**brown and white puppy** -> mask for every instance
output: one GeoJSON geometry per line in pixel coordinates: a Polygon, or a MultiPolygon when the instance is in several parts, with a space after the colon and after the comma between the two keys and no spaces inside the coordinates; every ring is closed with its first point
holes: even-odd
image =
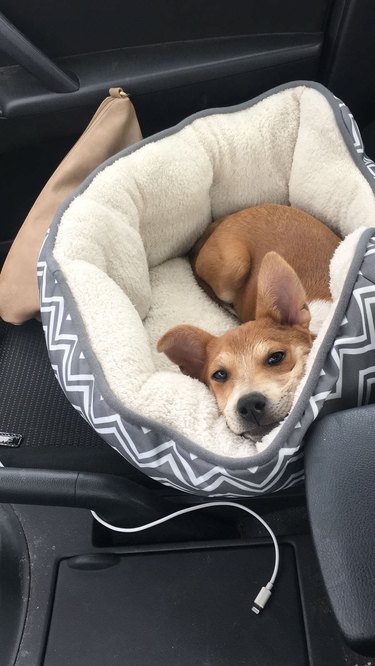
{"type": "Polygon", "coordinates": [[[212,224],[202,239],[193,250],[192,263],[201,285],[219,301],[232,304],[241,321],[247,322],[219,337],[214,336],[194,326],[180,325],[168,330],[158,342],[157,348],[179,366],[182,372],[203,382],[211,389],[230,429],[237,434],[242,434],[256,441],[260,439],[286,417],[290,410],[298,383],[303,375],[307,356],[312,345],[313,335],[310,329],[311,316],[309,304],[328,305],[330,300],[329,283],[329,262],[340,240],[321,223],[305,213],[282,206],[269,205],[241,211],[212,224]],[[279,252],[269,250],[275,246],[279,252]]]}
{"type": "Polygon", "coordinates": [[[278,254],[271,252],[264,257],[258,276],[258,288],[255,321],[245,323],[219,337],[214,336],[196,327],[187,325],[176,326],[165,333],[156,345],[159,352],[164,352],[184,373],[205,383],[214,394],[220,410],[224,415],[230,429],[237,434],[244,434],[256,441],[260,439],[289,413],[297,385],[304,371],[305,361],[312,344],[312,336],[309,330],[310,316],[303,287],[295,272],[278,254]]]}

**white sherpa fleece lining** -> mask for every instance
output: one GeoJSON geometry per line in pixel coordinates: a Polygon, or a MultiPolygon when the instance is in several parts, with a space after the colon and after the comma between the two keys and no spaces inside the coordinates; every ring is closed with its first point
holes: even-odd
{"type": "Polygon", "coordinates": [[[208,298],[196,283],[185,255],[212,220],[241,209],[262,203],[290,204],[314,215],[346,239],[338,248],[331,264],[331,289],[334,302],[308,360],[309,369],[332,315],[354,252],[361,228],[375,225],[375,200],[371,188],[354,163],[337,126],[332,109],[323,95],[314,89],[301,86],[278,92],[247,109],[198,118],[174,134],[145,145],[99,172],[85,191],[72,202],[61,219],[56,238],[54,253],[81,314],[93,352],[100,363],[109,386],[115,396],[132,411],[174,428],[202,447],[226,456],[244,457],[265,449],[271,442],[277,428],[256,446],[231,432],[218,411],[215,400],[206,386],[182,373],[155,349],[158,338],[170,327],[182,323],[193,324],[220,335],[238,322],[208,298]]]}

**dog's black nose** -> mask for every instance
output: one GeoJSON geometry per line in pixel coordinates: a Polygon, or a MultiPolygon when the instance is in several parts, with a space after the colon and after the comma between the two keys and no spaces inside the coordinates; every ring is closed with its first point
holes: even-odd
{"type": "Polygon", "coordinates": [[[237,410],[240,416],[246,421],[251,422],[255,422],[259,424],[266,407],[267,403],[267,398],[262,394],[257,392],[253,392],[240,398],[237,404],[237,410]]]}

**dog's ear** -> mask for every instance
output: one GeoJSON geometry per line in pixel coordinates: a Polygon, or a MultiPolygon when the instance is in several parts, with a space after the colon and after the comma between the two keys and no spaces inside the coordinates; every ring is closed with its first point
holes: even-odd
{"type": "Polygon", "coordinates": [[[263,258],[258,276],[256,312],[256,319],[270,317],[279,324],[308,328],[311,317],[304,288],[295,271],[277,252],[269,252],[263,258]]]}
{"type": "Polygon", "coordinates": [[[158,352],[164,352],[171,361],[179,366],[180,370],[185,374],[197,379],[204,381],[203,374],[206,358],[206,349],[208,342],[215,337],[199,328],[188,325],[179,325],[167,331],[159,340],[157,344],[157,348],[158,352]]]}

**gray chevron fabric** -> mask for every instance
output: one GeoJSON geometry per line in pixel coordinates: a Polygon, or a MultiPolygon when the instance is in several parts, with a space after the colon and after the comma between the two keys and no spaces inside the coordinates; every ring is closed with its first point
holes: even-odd
{"type": "MultiPolygon", "coordinates": [[[[53,232],[47,235],[38,264],[38,274],[42,319],[51,363],[57,379],[72,405],[103,438],[132,464],[154,479],[179,490],[204,496],[248,497],[283,490],[303,480],[303,438],[310,425],[320,415],[375,401],[375,229],[369,229],[362,234],[336,311],[303,390],[294,408],[270,447],[255,458],[238,459],[223,458],[202,449],[175,431],[134,414],[120,403],[111,392],[87,340],[79,313],[62,275],[51,258],[54,240],[53,232]]],[[[365,154],[357,125],[346,106],[317,83],[296,82],[276,89],[271,92],[303,84],[316,88],[325,95],[335,112],[337,123],[357,164],[375,192],[375,164],[365,154]]],[[[55,229],[64,207],[58,214],[53,225],[55,229]]]]}

